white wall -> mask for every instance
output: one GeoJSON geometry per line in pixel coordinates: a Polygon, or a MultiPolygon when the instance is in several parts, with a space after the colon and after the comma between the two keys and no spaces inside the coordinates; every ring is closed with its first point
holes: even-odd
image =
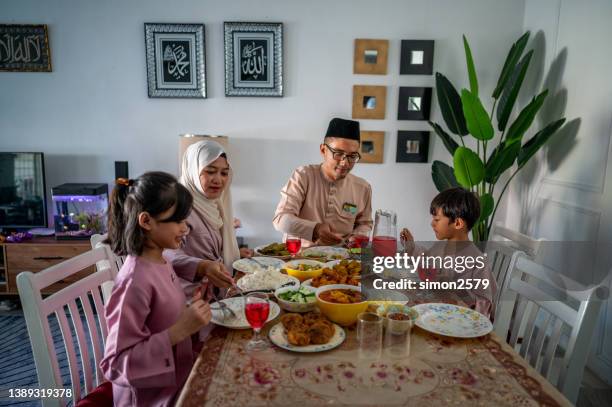
{"type": "MultiPolygon", "coordinates": [[[[524,232],[553,241],[584,241],[599,242],[604,249],[594,256],[580,257],[580,266],[569,271],[574,279],[585,282],[593,282],[609,274],[609,248],[612,243],[612,168],[610,139],[612,131],[612,97],[610,75],[612,71],[612,57],[609,52],[612,35],[612,3],[608,0],[591,0],[584,2],[569,0],[526,0],[524,27],[536,35],[530,45],[538,51],[540,57],[533,60],[525,90],[532,94],[539,88],[549,88],[549,99],[535,123],[534,131],[558,117],[566,116],[567,124],[534,159],[514,181],[507,198],[507,217],[509,225],[524,232]]],[[[612,305],[609,300],[603,304],[599,327],[594,337],[589,366],[608,382],[612,383],[612,305]]],[[[546,257],[545,262],[557,263],[566,256],[546,257]]]]}
{"type": "MultiPolygon", "coordinates": [[[[434,70],[444,72],[459,88],[467,85],[461,34],[466,33],[471,43],[483,91],[490,94],[510,44],[520,35],[523,27],[524,2],[496,0],[374,1],[315,0],[309,1],[180,1],[66,1],[3,0],[0,12],[1,23],[44,23],[49,26],[53,73],[0,73],[0,149],[45,152],[48,188],[66,182],[110,182],[113,177],[113,160],[128,160],[132,177],[152,168],[177,173],[178,134],[225,134],[232,138],[231,160],[237,174],[233,188],[236,215],[242,219],[247,242],[253,245],[280,238],[270,225],[281,187],[295,166],[318,161],[318,145],[332,116],[350,117],[353,84],[388,85],[386,120],[362,120],[362,130],[386,130],[384,165],[359,164],[354,172],[370,181],[374,190],[373,207],[397,210],[400,224],[410,226],[418,239],[434,239],[429,227],[429,202],[435,194],[429,164],[395,164],[397,130],[429,130],[425,122],[396,121],[398,86],[434,86],[433,76],[398,76],[400,39],[435,39],[434,70]],[[206,29],[208,100],[148,99],[147,92],[143,24],[147,22],[205,23],[206,29]],[[285,46],[285,98],[228,98],[224,97],[223,21],[283,21],[285,46]],[[353,45],[354,38],[381,38],[390,40],[388,76],[352,75],[353,45]]],[[[430,159],[448,160],[448,154],[432,134],[430,159]]],[[[442,122],[435,97],[431,109],[434,121],[442,122]]]]}

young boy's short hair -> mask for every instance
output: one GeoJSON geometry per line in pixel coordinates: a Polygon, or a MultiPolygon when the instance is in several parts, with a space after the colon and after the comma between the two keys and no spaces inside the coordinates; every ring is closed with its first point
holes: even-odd
{"type": "Polygon", "coordinates": [[[449,218],[453,222],[458,218],[464,219],[469,232],[479,218],[480,214],[480,203],[478,197],[472,192],[460,187],[456,187],[445,190],[437,195],[432,201],[430,207],[430,213],[436,216],[438,208],[442,210],[443,215],[449,218]]]}

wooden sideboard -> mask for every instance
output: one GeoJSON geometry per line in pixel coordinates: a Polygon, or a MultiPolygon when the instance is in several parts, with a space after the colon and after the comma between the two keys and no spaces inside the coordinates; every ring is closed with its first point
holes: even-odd
{"type": "MultiPolygon", "coordinates": [[[[92,249],[89,240],[56,241],[52,236],[43,238],[37,238],[21,243],[0,243],[0,294],[18,294],[16,279],[18,274],[24,271],[38,272],[58,263],[92,249]]],[[[53,293],[94,272],[96,268],[90,267],[46,288],[42,293],[53,293]]]]}

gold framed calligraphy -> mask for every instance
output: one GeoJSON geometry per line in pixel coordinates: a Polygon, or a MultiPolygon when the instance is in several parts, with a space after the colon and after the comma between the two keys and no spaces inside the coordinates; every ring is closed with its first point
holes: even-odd
{"type": "Polygon", "coordinates": [[[145,38],[147,65],[148,93],[150,98],[162,97],[191,98],[206,98],[205,51],[205,30],[203,24],[179,24],[145,23],[145,38]]]}
{"type": "Polygon", "coordinates": [[[33,72],[52,72],[51,61],[47,29],[47,25],[10,25],[0,24],[0,71],[33,72]]]}
{"type": "Polygon", "coordinates": [[[224,22],[225,42],[225,96],[268,96],[283,97],[283,28],[282,23],[230,22],[224,22]]]}

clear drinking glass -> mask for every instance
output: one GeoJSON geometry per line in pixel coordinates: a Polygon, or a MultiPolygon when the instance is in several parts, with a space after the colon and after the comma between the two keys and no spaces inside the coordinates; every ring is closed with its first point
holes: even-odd
{"type": "Polygon", "coordinates": [[[266,349],[268,347],[268,343],[266,339],[260,335],[261,328],[265,325],[269,315],[270,305],[267,294],[260,292],[253,292],[245,296],[245,315],[248,322],[254,331],[253,337],[247,345],[247,351],[257,351],[266,349]]]}
{"type": "Polygon", "coordinates": [[[395,256],[397,249],[397,216],[395,212],[388,210],[378,209],[375,214],[375,220],[373,232],[372,245],[373,251],[375,256],[395,256]]]}
{"type": "Polygon", "coordinates": [[[389,313],[386,320],[387,323],[384,342],[385,351],[388,355],[399,358],[404,357],[408,357],[410,354],[410,340],[412,328],[414,324],[414,320],[413,316],[405,313],[389,313]]]}
{"type": "Polygon", "coordinates": [[[357,325],[357,329],[356,334],[359,347],[358,350],[359,359],[377,359],[381,357],[383,334],[383,318],[374,313],[368,312],[358,314],[357,325]]]}

